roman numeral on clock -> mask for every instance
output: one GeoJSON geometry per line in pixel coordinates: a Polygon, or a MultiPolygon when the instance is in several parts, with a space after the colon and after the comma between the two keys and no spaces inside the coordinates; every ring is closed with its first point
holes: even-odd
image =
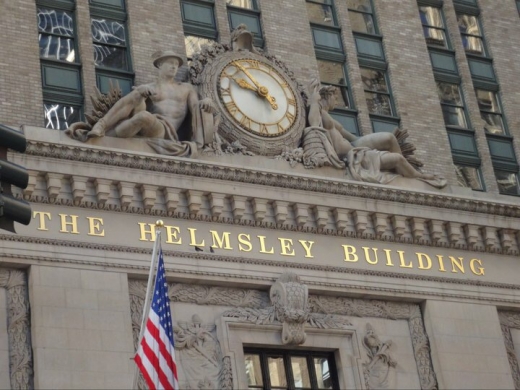
{"type": "Polygon", "coordinates": [[[246,128],[249,129],[251,126],[251,119],[246,116],[245,116],[240,120],[240,124],[246,128]]]}
{"type": "Polygon", "coordinates": [[[226,109],[233,115],[237,113],[238,111],[238,109],[235,103],[233,102],[227,102],[226,104],[225,102],[226,109]]]}

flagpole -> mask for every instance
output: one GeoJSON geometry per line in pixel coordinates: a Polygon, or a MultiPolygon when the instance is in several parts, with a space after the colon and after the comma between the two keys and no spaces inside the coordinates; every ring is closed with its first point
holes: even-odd
{"type": "MultiPolygon", "coordinates": [[[[144,302],[143,309],[140,331],[137,346],[141,343],[145,328],[145,322],[148,317],[150,309],[151,303],[150,296],[154,286],[153,280],[155,273],[155,268],[157,261],[157,250],[160,245],[161,230],[160,229],[165,226],[163,220],[157,220],[155,225],[157,229],[156,231],[155,240],[153,248],[152,256],[149,275],[147,284],[147,288],[144,302]]],[[[135,367],[133,389],[137,389],[138,380],[139,376],[139,371],[136,365],[135,367]]]]}

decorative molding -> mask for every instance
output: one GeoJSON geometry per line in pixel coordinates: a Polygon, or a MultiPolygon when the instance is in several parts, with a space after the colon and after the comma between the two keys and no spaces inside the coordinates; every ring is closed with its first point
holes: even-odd
{"type": "Polygon", "coordinates": [[[406,204],[410,204],[462,211],[519,218],[520,214],[520,206],[481,200],[462,198],[445,194],[423,193],[410,190],[390,188],[382,186],[373,186],[358,182],[340,181],[336,178],[302,177],[296,174],[269,172],[243,167],[218,166],[211,162],[193,161],[172,157],[142,155],[128,151],[117,152],[112,150],[92,149],[88,148],[84,145],[76,146],[58,144],[29,140],[26,154],[42,157],[137,169],[196,177],[200,177],[274,187],[312,192],[349,196],[368,199],[383,200],[406,204]]]}
{"type": "Polygon", "coordinates": [[[5,288],[7,297],[7,328],[9,347],[9,355],[10,381],[12,389],[31,389],[34,387],[33,382],[33,366],[32,349],[30,327],[30,312],[26,276],[25,272],[17,270],[0,269],[0,288],[5,288]]]}
{"type": "MultiPolygon", "coordinates": [[[[437,389],[437,383],[431,360],[430,349],[419,306],[415,304],[376,300],[367,300],[339,297],[310,295],[307,303],[308,325],[315,328],[338,329],[352,328],[352,324],[346,316],[365,317],[373,317],[394,320],[400,319],[408,321],[413,349],[417,365],[419,379],[423,390],[432,390],[437,389]]],[[[246,306],[234,306],[229,296],[239,293],[240,289],[204,286],[194,286],[182,284],[169,284],[169,298],[175,297],[175,301],[189,303],[203,302],[207,305],[233,306],[233,309],[224,312],[222,317],[231,317],[238,318],[244,322],[260,324],[282,323],[276,316],[275,306],[257,306],[249,300],[246,306]],[[197,294],[194,298],[190,292],[197,294]]],[[[138,311],[134,303],[139,302],[142,308],[145,292],[145,281],[129,280],[129,286],[132,315],[133,319],[138,311]]],[[[222,365],[220,377],[221,388],[229,388],[233,376],[227,371],[225,360],[222,365]]],[[[238,294],[245,297],[255,296],[263,298],[257,301],[261,305],[265,305],[266,292],[252,290],[243,290],[238,294]]],[[[244,300],[237,300],[235,303],[244,305],[244,300]]],[[[134,339],[139,333],[134,331],[134,339]]]]}
{"type": "MultiPolygon", "coordinates": [[[[357,269],[302,263],[289,263],[281,261],[217,255],[194,252],[170,251],[163,251],[165,256],[172,257],[180,257],[198,260],[211,260],[231,263],[261,265],[286,269],[297,269],[327,272],[337,274],[341,273],[357,275],[431,282],[446,283],[460,285],[486,287],[513,290],[520,290],[520,285],[464,279],[459,279],[413,274],[409,275],[382,271],[357,269]]],[[[22,237],[15,235],[0,235],[1,240],[96,250],[144,254],[151,257],[151,250],[142,248],[120,246],[38,238],[22,237]]],[[[3,251],[0,255],[11,258],[42,262],[77,264],[107,268],[134,270],[148,272],[150,267],[126,263],[114,264],[92,260],[57,259],[51,256],[14,254],[3,251]]],[[[336,283],[313,281],[308,281],[306,284],[318,287],[337,288],[352,288],[374,292],[412,294],[425,295],[424,291],[361,285],[351,285],[344,283],[336,283]]],[[[181,274],[211,277],[223,277],[229,279],[251,280],[269,282],[274,280],[270,277],[191,270],[184,270],[172,267],[166,267],[166,271],[170,274],[181,274]]],[[[499,302],[519,304],[519,299],[508,299],[493,297],[474,296],[460,293],[454,294],[432,291],[427,291],[427,295],[448,298],[467,299],[491,302],[499,302]]]]}
{"type": "Polygon", "coordinates": [[[370,323],[366,323],[366,331],[362,343],[366,350],[368,355],[369,361],[363,364],[363,369],[366,388],[369,390],[395,388],[395,386],[390,379],[391,368],[395,368],[397,364],[390,354],[389,350],[392,345],[392,340],[381,342],[375,331],[370,323]]]}
{"type": "Polygon", "coordinates": [[[515,385],[515,389],[520,390],[520,365],[516,356],[515,349],[511,333],[511,328],[520,330],[520,312],[499,311],[498,313],[505,344],[506,349],[513,379],[515,385]]]}

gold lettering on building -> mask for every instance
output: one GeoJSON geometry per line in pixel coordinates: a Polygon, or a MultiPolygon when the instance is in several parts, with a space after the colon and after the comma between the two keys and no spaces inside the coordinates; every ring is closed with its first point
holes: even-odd
{"type": "Polygon", "coordinates": [[[413,268],[413,265],[411,261],[407,264],[405,264],[404,253],[404,251],[399,251],[398,249],[397,253],[399,254],[400,263],[400,267],[405,268],[413,268]]]}
{"type": "Polygon", "coordinates": [[[463,262],[463,258],[462,257],[456,258],[452,256],[449,256],[452,266],[452,272],[454,273],[458,273],[458,271],[454,268],[457,268],[461,273],[465,273],[464,268],[463,262]]]}
{"type": "Polygon", "coordinates": [[[103,218],[88,217],[87,218],[89,222],[89,231],[87,235],[104,237],[105,236],[105,232],[102,228],[103,224],[103,218]]]}
{"type": "Polygon", "coordinates": [[[228,232],[224,232],[220,238],[218,231],[210,230],[210,232],[212,235],[212,242],[213,240],[212,248],[218,249],[220,248],[230,250],[232,250],[232,247],[230,245],[230,233],[228,232]]]}
{"type": "Polygon", "coordinates": [[[483,266],[482,265],[482,261],[479,259],[478,259],[475,258],[470,260],[470,268],[473,273],[478,276],[481,276],[485,274],[485,270],[483,266]],[[475,268],[475,263],[478,263],[479,266],[475,268]]]}
{"type": "Polygon", "coordinates": [[[293,243],[292,239],[280,238],[277,239],[280,241],[281,251],[281,255],[288,256],[295,256],[295,253],[293,247],[293,243]]]}
{"type": "Polygon", "coordinates": [[[203,239],[202,242],[197,243],[196,240],[196,233],[197,229],[193,228],[188,228],[188,230],[190,234],[190,246],[204,247],[205,243],[205,242],[203,239]]]}
{"type": "Polygon", "coordinates": [[[386,266],[394,266],[394,265],[391,258],[391,250],[389,249],[383,249],[386,255],[386,266]]]}
{"type": "Polygon", "coordinates": [[[437,255],[437,257],[439,265],[439,271],[442,272],[446,272],[446,268],[445,270],[443,259],[444,260],[442,255],[437,255]]]}
{"type": "Polygon", "coordinates": [[[60,232],[63,233],[79,234],[78,227],[78,220],[79,216],[75,215],[61,214],[59,214],[61,222],[61,227],[60,232]],[[71,231],[67,230],[69,225],[71,227],[71,231]],[[66,219],[70,218],[70,220],[66,219]]]}
{"type": "Polygon", "coordinates": [[[37,230],[47,231],[49,230],[46,225],[45,217],[47,217],[50,222],[51,218],[51,213],[47,212],[35,211],[33,213],[33,218],[34,218],[38,217],[39,221],[39,228],[38,226],[37,230]]]}
{"type": "Polygon", "coordinates": [[[139,222],[138,224],[140,228],[140,241],[150,241],[154,242],[156,238],[156,233],[155,226],[154,224],[146,223],[139,222]],[[149,238],[146,238],[148,234],[149,238]]]}
{"type": "Polygon", "coordinates": [[[430,257],[427,254],[423,253],[418,253],[417,251],[416,255],[419,263],[419,269],[427,270],[432,268],[432,261],[430,257]],[[424,260],[426,260],[427,264],[428,265],[425,265],[424,260]]]}
{"type": "Polygon", "coordinates": [[[362,248],[364,251],[365,257],[365,261],[366,259],[367,263],[374,265],[378,263],[378,257],[377,253],[378,249],[376,248],[362,247],[362,248]],[[371,259],[370,257],[370,253],[369,251],[371,248],[374,254],[374,259],[371,259]]]}
{"type": "Polygon", "coordinates": [[[266,249],[266,244],[265,242],[266,236],[257,236],[260,242],[260,253],[272,254],[274,253],[274,249],[272,246],[271,248],[268,252],[266,249]]]}
{"type": "Polygon", "coordinates": [[[252,250],[251,238],[249,234],[242,233],[237,236],[239,243],[238,248],[239,246],[239,251],[247,252],[251,252],[252,250]]]}
{"type": "Polygon", "coordinates": [[[166,231],[166,243],[170,244],[181,245],[182,243],[182,239],[177,236],[181,233],[179,227],[165,225],[166,231]]]}
{"type": "Polygon", "coordinates": [[[300,240],[299,241],[305,251],[305,258],[314,258],[314,257],[311,253],[312,247],[314,243],[314,241],[300,240]]]}
{"type": "Polygon", "coordinates": [[[358,260],[358,256],[356,253],[356,249],[354,246],[348,245],[342,245],[344,252],[345,258],[344,256],[344,261],[349,262],[357,262],[358,260]]]}

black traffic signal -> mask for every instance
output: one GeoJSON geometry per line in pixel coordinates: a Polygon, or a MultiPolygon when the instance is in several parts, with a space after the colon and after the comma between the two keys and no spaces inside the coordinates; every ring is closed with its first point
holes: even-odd
{"type": "Polygon", "coordinates": [[[14,222],[16,222],[27,225],[31,222],[31,208],[28,202],[13,197],[11,189],[11,185],[25,189],[28,184],[28,180],[29,176],[25,168],[16,164],[7,161],[7,151],[10,149],[23,153],[26,149],[26,139],[23,134],[8,127],[0,124],[0,178],[1,182],[0,197],[0,229],[7,230],[15,233],[14,222]]]}

